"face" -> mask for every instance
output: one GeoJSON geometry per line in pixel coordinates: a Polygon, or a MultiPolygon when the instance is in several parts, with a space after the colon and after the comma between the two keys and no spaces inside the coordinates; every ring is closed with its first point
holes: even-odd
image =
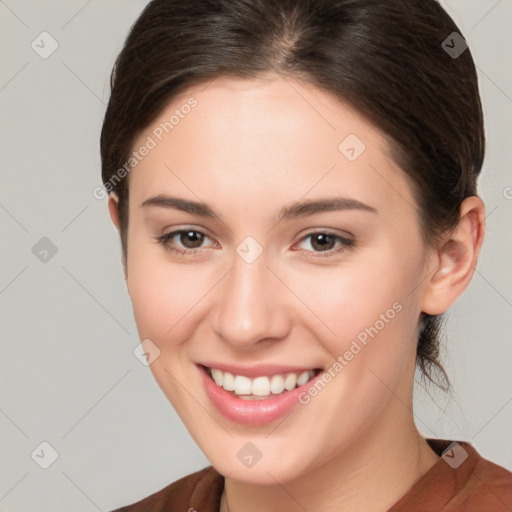
{"type": "Polygon", "coordinates": [[[391,158],[385,138],[353,110],[328,93],[298,81],[268,75],[259,79],[244,80],[225,77],[194,87],[174,99],[151,126],[138,137],[133,149],[145,154],[130,172],[127,283],[140,336],[152,360],[150,368],[157,382],[208,459],[223,474],[246,482],[269,483],[269,475],[283,483],[355,452],[371,439],[383,439],[404,430],[412,419],[407,405],[411,400],[418,322],[427,263],[411,184],[391,158]],[[215,383],[207,368],[214,368],[215,383]]]}

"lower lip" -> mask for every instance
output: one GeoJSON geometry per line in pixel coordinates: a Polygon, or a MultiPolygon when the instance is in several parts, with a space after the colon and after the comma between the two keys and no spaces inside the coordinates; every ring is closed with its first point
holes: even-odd
{"type": "Polygon", "coordinates": [[[279,419],[291,412],[294,407],[299,403],[298,399],[299,395],[312,385],[317,378],[321,375],[322,371],[305,384],[290,391],[283,392],[268,399],[257,400],[244,400],[232,395],[216,384],[203,366],[197,365],[202,375],[206,392],[211,401],[222,415],[228,419],[238,423],[257,425],[266,424],[279,419]]]}

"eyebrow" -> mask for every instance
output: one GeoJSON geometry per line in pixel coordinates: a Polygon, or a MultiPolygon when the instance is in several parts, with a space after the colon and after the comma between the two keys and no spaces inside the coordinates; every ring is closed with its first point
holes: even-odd
{"type": "MultiPolygon", "coordinates": [[[[379,214],[375,208],[355,199],[342,197],[332,197],[313,200],[308,200],[296,202],[281,209],[279,215],[279,221],[308,216],[323,212],[347,210],[359,210],[379,214]]],[[[144,201],[140,207],[154,206],[179,210],[188,213],[204,217],[213,218],[217,217],[213,210],[205,203],[174,197],[159,195],[144,201]]]]}
{"type": "Polygon", "coordinates": [[[279,220],[285,220],[312,215],[323,212],[347,210],[358,210],[370,212],[377,214],[378,213],[375,208],[355,199],[342,197],[334,197],[330,198],[324,198],[313,200],[300,201],[281,209],[279,216],[279,220]]]}

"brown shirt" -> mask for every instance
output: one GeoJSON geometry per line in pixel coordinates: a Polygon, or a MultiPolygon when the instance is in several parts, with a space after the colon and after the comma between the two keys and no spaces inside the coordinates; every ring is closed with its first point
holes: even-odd
{"type": "MultiPolygon", "coordinates": [[[[512,472],[481,457],[470,443],[433,439],[426,440],[440,458],[409,490],[388,512],[512,512],[512,472]]],[[[186,476],[138,502],[113,511],[118,512],[218,512],[225,479],[211,465],[199,471],[186,476]]]]}

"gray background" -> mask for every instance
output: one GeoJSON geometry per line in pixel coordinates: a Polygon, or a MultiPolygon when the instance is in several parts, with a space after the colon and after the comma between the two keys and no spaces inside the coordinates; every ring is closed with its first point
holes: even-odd
{"type": "MultiPolygon", "coordinates": [[[[137,0],[10,1],[0,1],[1,75],[0,81],[1,161],[0,217],[1,229],[0,306],[2,342],[0,412],[0,512],[65,511],[107,511],[153,493],[179,477],[208,465],[147,369],[133,354],[138,338],[122,274],[119,241],[107,215],[106,201],[94,198],[93,191],[100,183],[99,133],[108,94],[109,72],[128,30],[147,1],[137,0]],[[44,30],[59,44],[57,50],[45,60],[30,46],[44,30]],[[59,456],[47,470],[38,466],[52,455],[42,442],[50,443],[59,456]],[[50,239],[58,252],[52,253],[43,237],[50,239]]],[[[449,313],[448,348],[444,361],[455,388],[452,400],[430,387],[432,398],[418,385],[415,401],[417,427],[426,436],[471,441],[483,456],[512,470],[512,358],[512,277],[510,269],[512,209],[511,140],[512,113],[511,32],[512,0],[451,0],[442,2],[463,31],[477,63],[486,119],[488,151],[479,190],[487,206],[487,231],[483,252],[470,288],[449,313]]],[[[43,50],[52,48],[47,35],[43,50]]]]}

